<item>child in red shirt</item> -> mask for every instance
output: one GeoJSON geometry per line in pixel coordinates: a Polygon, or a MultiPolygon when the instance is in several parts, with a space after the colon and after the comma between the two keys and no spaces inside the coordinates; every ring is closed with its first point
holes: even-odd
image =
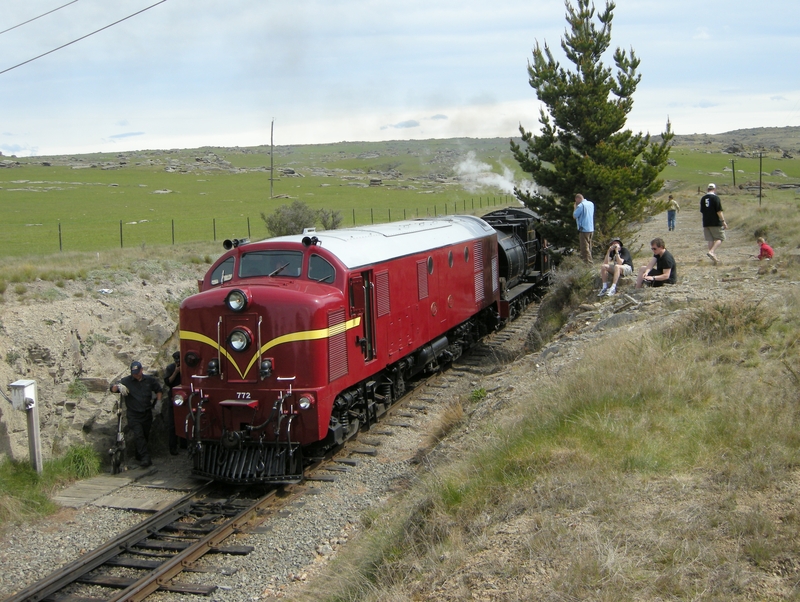
{"type": "Polygon", "coordinates": [[[757,242],[760,246],[760,252],[756,259],[760,260],[766,259],[769,260],[774,257],[774,250],[768,245],[763,237],[757,238],[757,242]]]}

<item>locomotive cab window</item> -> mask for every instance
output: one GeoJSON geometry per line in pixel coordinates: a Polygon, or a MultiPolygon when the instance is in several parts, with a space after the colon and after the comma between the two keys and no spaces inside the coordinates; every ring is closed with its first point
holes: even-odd
{"type": "Polygon", "coordinates": [[[320,256],[315,254],[312,254],[309,259],[308,278],[320,282],[329,283],[333,283],[335,279],[335,268],[326,260],[320,256]]]}
{"type": "Polygon", "coordinates": [[[230,257],[218,265],[213,271],[210,278],[210,284],[214,286],[228,281],[232,278],[234,269],[234,257],[230,257]]]}
{"type": "Polygon", "coordinates": [[[243,254],[240,260],[239,277],[244,278],[261,276],[276,277],[300,277],[303,256],[301,252],[291,251],[269,250],[271,251],[256,251],[243,254]]]}

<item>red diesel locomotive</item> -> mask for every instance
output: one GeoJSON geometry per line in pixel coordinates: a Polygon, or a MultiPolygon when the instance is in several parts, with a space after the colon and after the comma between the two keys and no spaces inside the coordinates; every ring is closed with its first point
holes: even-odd
{"type": "Polygon", "coordinates": [[[484,216],[450,216],[280,237],[257,242],[226,241],[227,252],[218,259],[199,284],[200,292],[185,299],[180,308],[181,386],[174,389],[173,400],[177,434],[188,439],[194,473],[229,483],[285,483],[301,481],[306,459],[317,456],[375,422],[405,390],[407,381],[419,373],[434,371],[509,318],[528,302],[537,286],[549,273],[548,257],[536,232],[537,217],[527,209],[506,209],[484,216]]]}

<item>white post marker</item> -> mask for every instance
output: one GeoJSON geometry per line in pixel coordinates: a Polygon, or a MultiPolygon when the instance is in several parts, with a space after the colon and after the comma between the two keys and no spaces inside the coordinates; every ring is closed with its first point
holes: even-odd
{"type": "Polygon", "coordinates": [[[42,472],[42,461],[38,403],[36,380],[23,379],[14,382],[10,384],[12,392],[12,405],[14,409],[26,411],[27,417],[30,460],[33,467],[40,475],[42,472]]]}

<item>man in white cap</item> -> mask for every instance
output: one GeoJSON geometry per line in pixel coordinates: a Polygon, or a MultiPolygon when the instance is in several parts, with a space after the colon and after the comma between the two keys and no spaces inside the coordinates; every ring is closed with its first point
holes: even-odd
{"type": "Polygon", "coordinates": [[[725,233],[727,226],[723,213],[721,202],[716,193],[716,184],[710,183],[707,188],[707,193],[700,199],[700,210],[702,214],[704,237],[708,244],[708,250],[707,255],[715,265],[719,262],[716,251],[726,238],[725,233]]]}

